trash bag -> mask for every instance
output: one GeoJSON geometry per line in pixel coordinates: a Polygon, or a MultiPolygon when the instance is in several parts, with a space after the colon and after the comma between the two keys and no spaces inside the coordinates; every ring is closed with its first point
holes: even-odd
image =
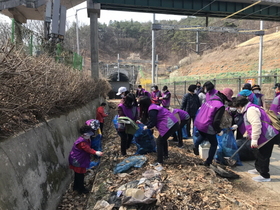
{"type": "MultiPolygon", "coordinates": [[[[226,130],[225,130],[223,135],[221,136],[217,135],[218,144],[218,148],[216,152],[215,159],[216,159],[218,163],[225,165],[227,164],[224,158],[225,157],[231,157],[238,148],[236,142],[234,135],[232,130],[228,129],[226,130]]],[[[241,163],[240,159],[238,152],[232,159],[236,160],[236,165],[238,166],[242,166],[242,161],[241,163]]]]}
{"type": "Polygon", "coordinates": [[[182,138],[184,139],[188,139],[188,136],[186,130],[186,125],[184,125],[184,127],[182,129],[182,138]]]}
{"type": "Polygon", "coordinates": [[[143,130],[144,124],[138,124],[139,129],[138,129],[134,135],[132,142],[136,144],[137,148],[136,154],[145,154],[153,152],[156,152],[156,144],[152,131],[148,129],[147,130],[143,130]]]}
{"type": "Polygon", "coordinates": [[[200,134],[197,128],[194,126],[193,129],[193,143],[195,144],[198,139],[200,136],[200,134]]]}
{"type": "Polygon", "coordinates": [[[91,148],[97,151],[102,151],[102,142],[101,142],[103,137],[102,134],[97,134],[96,136],[91,139],[91,148]]]}
{"type": "MultiPolygon", "coordinates": [[[[253,150],[251,147],[251,143],[252,142],[248,141],[247,142],[244,146],[238,153],[241,161],[251,161],[256,159],[254,155],[253,150]]],[[[244,142],[245,140],[246,142],[246,138],[241,138],[243,139],[238,139],[237,138],[236,143],[238,147],[239,148],[244,142]]]]}
{"type": "Polygon", "coordinates": [[[132,156],[125,159],[121,162],[117,164],[117,165],[114,170],[114,174],[120,173],[125,171],[132,167],[140,168],[145,163],[147,159],[145,156],[141,155],[142,156],[132,156]]]}

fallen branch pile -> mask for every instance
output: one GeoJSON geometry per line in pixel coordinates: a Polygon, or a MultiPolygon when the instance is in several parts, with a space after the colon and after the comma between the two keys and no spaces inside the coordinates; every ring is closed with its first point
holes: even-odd
{"type": "Polygon", "coordinates": [[[0,139],[5,138],[23,129],[23,130],[47,118],[65,113],[75,108],[79,107],[100,96],[105,96],[110,90],[110,84],[104,79],[92,79],[90,76],[59,63],[55,62],[53,58],[43,55],[39,57],[28,56],[23,54],[20,50],[16,50],[13,45],[8,45],[0,49],[0,117],[0,139]]]}

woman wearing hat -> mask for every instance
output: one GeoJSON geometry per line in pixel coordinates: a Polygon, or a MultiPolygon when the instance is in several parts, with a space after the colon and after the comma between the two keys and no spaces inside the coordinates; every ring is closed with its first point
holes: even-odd
{"type": "Polygon", "coordinates": [[[278,117],[279,119],[280,117],[280,83],[276,83],[275,86],[275,98],[274,98],[270,107],[270,111],[271,109],[278,117]]]}
{"type": "Polygon", "coordinates": [[[271,124],[271,120],[263,109],[258,106],[251,103],[247,98],[239,96],[236,100],[236,105],[237,111],[243,115],[246,130],[248,134],[247,138],[251,140],[251,148],[254,148],[254,154],[256,158],[255,163],[255,169],[249,170],[248,173],[253,174],[259,174],[259,176],[251,178],[257,182],[267,182],[271,181],[269,171],[269,167],[270,159],[272,152],[274,144],[278,142],[279,136],[279,132],[271,124]]]}
{"type": "Polygon", "coordinates": [[[198,147],[200,143],[207,139],[211,145],[209,151],[208,157],[204,163],[205,166],[209,166],[212,162],[217,148],[218,143],[217,141],[216,134],[221,135],[224,133],[220,127],[221,120],[225,110],[225,101],[232,101],[233,92],[230,88],[226,88],[214,95],[211,99],[207,101],[201,106],[200,110],[195,119],[194,124],[201,136],[194,146],[194,152],[198,155],[198,147]]]}
{"type": "Polygon", "coordinates": [[[248,98],[249,101],[254,104],[258,105],[258,101],[256,96],[255,95],[252,91],[252,87],[250,83],[245,83],[242,89],[238,94],[237,96],[243,96],[247,98],[248,98]]]}
{"type": "Polygon", "coordinates": [[[252,91],[255,95],[257,99],[257,105],[258,105],[264,108],[265,109],[266,109],[265,100],[264,101],[264,96],[265,95],[261,94],[261,89],[259,85],[255,85],[253,86],[252,87],[252,91]]]}

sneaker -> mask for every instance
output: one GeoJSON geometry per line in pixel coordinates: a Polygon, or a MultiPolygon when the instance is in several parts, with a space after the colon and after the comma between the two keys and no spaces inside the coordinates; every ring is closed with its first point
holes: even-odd
{"type": "Polygon", "coordinates": [[[199,155],[199,151],[198,148],[194,147],[193,150],[193,151],[195,155],[199,155]]]}
{"type": "Polygon", "coordinates": [[[259,172],[255,169],[250,170],[246,171],[251,174],[259,174],[259,172]]]}
{"type": "Polygon", "coordinates": [[[258,177],[254,177],[251,179],[257,182],[269,182],[272,180],[269,178],[265,178],[261,176],[256,176],[258,177]]]}

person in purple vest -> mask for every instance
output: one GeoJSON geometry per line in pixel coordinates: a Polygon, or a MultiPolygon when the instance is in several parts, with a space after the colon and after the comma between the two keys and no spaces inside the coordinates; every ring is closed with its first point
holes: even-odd
{"type": "Polygon", "coordinates": [[[266,108],[265,99],[263,94],[261,94],[261,89],[259,85],[253,85],[252,87],[252,91],[255,95],[257,99],[257,105],[261,106],[262,107],[266,110],[266,108]]]}
{"type": "Polygon", "coordinates": [[[177,131],[177,135],[176,132],[173,134],[173,139],[174,141],[178,141],[178,147],[183,147],[183,143],[182,128],[187,124],[190,119],[190,115],[185,111],[180,109],[176,109],[170,108],[169,111],[178,119],[179,123],[179,129],[177,131]]]}
{"type": "Polygon", "coordinates": [[[256,95],[252,92],[252,88],[250,83],[245,83],[242,89],[237,95],[238,96],[242,96],[247,97],[250,102],[254,104],[258,105],[258,101],[256,95]]]}
{"type": "Polygon", "coordinates": [[[270,107],[270,111],[271,109],[278,117],[279,119],[280,117],[280,83],[276,83],[275,86],[275,98],[274,98],[270,107]]]}
{"type": "Polygon", "coordinates": [[[214,95],[215,97],[216,92],[217,94],[218,92],[215,88],[214,84],[212,82],[208,81],[204,83],[203,88],[203,89],[206,94],[205,101],[206,101],[210,100],[214,95]]]}
{"type": "Polygon", "coordinates": [[[278,142],[280,137],[279,133],[271,124],[270,119],[264,110],[257,105],[251,103],[246,97],[238,96],[236,102],[237,111],[243,115],[245,125],[247,133],[248,134],[247,139],[251,139],[251,147],[254,148],[254,154],[256,158],[255,163],[255,169],[247,171],[252,174],[259,174],[259,176],[251,178],[257,182],[267,182],[271,181],[269,171],[269,167],[270,159],[272,152],[274,144],[278,142]]]}
{"type": "Polygon", "coordinates": [[[167,140],[172,134],[178,130],[179,126],[178,119],[171,113],[166,109],[162,107],[155,104],[152,104],[151,99],[145,96],[140,98],[139,103],[141,116],[140,114],[141,120],[142,122],[146,122],[144,128],[145,129],[150,129],[154,127],[156,127],[159,132],[159,135],[156,141],[157,147],[157,162],[159,163],[163,163],[163,159],[168,157],[168,145],[167,140]]]}
{"type": "Polygon", "coordinates": [[[211,145],[209,151],[208,157],[204,163],[205,166],[210,166],[216,152],[218,143],[217,141],[216,134],[223,135],[223,132],[220,127],[221,120],[225,110],[225,101],[230,101],[233,95],[233,91],[229,88],[225,88],[225,89],[221,91],[216,94],[209,100],[204,103],[201,107],[195,119],[194,124],[198,131],[201,136],[195,143],[193,150],[195,154],[198,154],[198,147],[203,141],[207,139],[211,145]]]}
{"type": "Polygon", "coordinates": [[[151,94],[143,88],[142,89],[142,85],[138,85],[138,88],[136,92],[136,97],[137,99],[142,96],[146,96],[151,97],[151,94]]]}
{"type": "Polygon", "coordinates": [[[74,177],[74,181],[73,190],[76,191],[81,194],[82,193],[89,193],[89,190],[84,187],[84,175],[86,172],[86,167],[87,169],[90,165],[90,156],[91,154],[99,156],[101,156],[104,154],[100,151],[94,151],[96,150],[90,148],[90,137],[95,134],[92,131],[92,127],[90,126],[85,125],[80,128],[80,132],[81,136],[75,141],[71,151],[68,158],[69,162],[69,168],[74,170],[75,174],[74,177]]]}
{"type": "Polygon", "coordinates": [[[171,98],[171,93],[169,91],[167,86],[164,86],[162,90],[163,91],[162,95],[163,96],[158,98],[161,100],[162,100],[162,106],[165,108],[169,109],[171,98]]]}
{"type": "MultiPolygon", "coordinates": [[[[118,116],[121,117],[128,117],[134,121],[138,120],[137,119],[138,114],[137,111],[137,102],[135,97],[134,94],[130,93],[126,94],[124,94],[124,96],[121,102],[118,106],[118,116]]],[[[121,123],[118,129],[117,130],[119,135],[121,139],[121,153],[124,157],[127,154],[126,151],[130,146],[133,138],[133,135],[125,133],[125,125],[121,123]]]]}
{"type": "Polygon", "coordinates": [[[158,90],[158,86],[154,85],[156,86],[152,86],[152,90],[151,95],[152,103],[158,105],[162,104],[161,103],[161,100],[158,98],[162,97],[161,91],[158,90]]]}

